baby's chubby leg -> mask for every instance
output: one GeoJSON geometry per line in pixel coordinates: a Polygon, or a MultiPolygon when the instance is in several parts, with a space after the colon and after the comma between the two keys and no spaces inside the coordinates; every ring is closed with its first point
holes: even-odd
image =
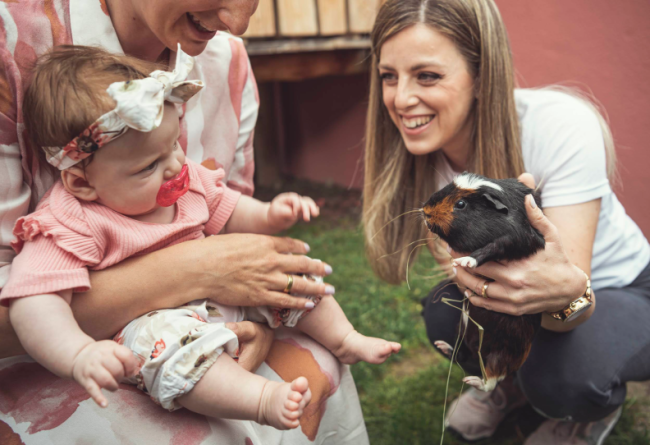
{"type": "Polygon", "coordinates": [[[391,355],[400,351],[401,344],[372,337],[367,337],[357,332],[347,318],[335,298],[326,296],[320,302],[310,313],[299,321],[296,327],[319,342],[333,353],[342,363],[353,364],[362,361],[375,364],[383,363],[391,355]]]}
{"type": "Polygon", "coordinates": [[[189,393],[176,399],[178,403],[191,411],[211,417],[232,419],[251,420],[283,430],[297,428],[304,409],[311,399],[307,379],[301,377],[289,383],[274,382],[244,370],[227,354],[222,354],[189,393]]]}

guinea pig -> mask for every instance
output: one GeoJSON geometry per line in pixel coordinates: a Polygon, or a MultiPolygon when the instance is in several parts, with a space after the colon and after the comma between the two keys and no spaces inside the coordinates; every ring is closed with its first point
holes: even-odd
{"type": "MultiPolygon", "coordinates": [[[[525,208],[525,195],[532,194],[537,204],[541,208],[540,194],[514,179],[495,180],[469,173],[463,173],[455,178],[452,182],[431,196],[421,211],[428,229],[446,242],[454,251],[468,255],[455,261],[465,267],[475,268],[489,261],[516,260],[528,257],[545,248],[545,238],[530,225],[525,208]]],[[[486,310],[469,304],[469,313],[461,318],[460,332],[465,331],[464,341],[459,347],[457,357],[460,362],[471,359],[479,361],[479,329],[473,324],[468,322],[470,317],[484,328],[484,337],[480,352],[485,364],[485,374],[482,378],[471,376],[464,379],[465,383],[484,391],[492,391],[498,382],[521,367],[529,354],[534,336],[541,328],[541,314],[514,316],[486,310]]],[[[447,355],[451,354],[453,348],[445,342],[434,342],[447,355]]]]}

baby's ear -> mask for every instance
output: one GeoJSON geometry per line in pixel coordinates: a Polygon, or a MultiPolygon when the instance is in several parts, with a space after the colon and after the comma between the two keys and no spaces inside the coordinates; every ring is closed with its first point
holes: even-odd
{"type": "Polygon", "coordinates": [[[94,201],[98,199],[96,191],[94,187],[90,185],[86,178],[86,174],[82,168],[75,165],[61,172],[61,179],[66,190],[78,199],[86,201],[94,201]]]}
{"type": "Polygon", "coordinates": [[[504,204],[497,198],[493,196],[488,193],[484,193],[483,196],[496,210],[502,213],[507,214],[508,214],[508,207],[504,204]]]}

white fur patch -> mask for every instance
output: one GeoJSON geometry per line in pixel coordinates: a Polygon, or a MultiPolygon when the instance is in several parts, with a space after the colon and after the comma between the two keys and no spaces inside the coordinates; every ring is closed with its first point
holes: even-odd
{"type": "Polygon", "coordinates": [[[477,260],[470,256],[466,256],[468,257],[461,257],[454,260],[453,263],[454,266],[459,266],[459,265],[463,267],[474,268],[477,266],[477,260]]]}
{"type": "Polygon", "coordinates": [[[455,178],[454,182],[457,187],[467,190],[475,190],[482,186],[490,187],[495,189],[499,191],[503,191],[502,187],[488,180],[482,178],[470,173],[463,173],[455,178]]]}

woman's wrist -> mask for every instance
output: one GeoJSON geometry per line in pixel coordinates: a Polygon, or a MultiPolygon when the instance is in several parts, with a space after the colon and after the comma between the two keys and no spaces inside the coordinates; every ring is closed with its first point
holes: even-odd
{"type": "Polygon", "coordinates": [[[563,310],[573,302],[585,294],[589,277],[584,271],[577,266],[569,262],[570,267],[567,268],[569,272],[565,280],[561,284],[563,292],[561,291],[557,293],[562,296],[561,302],[554,306],[546,309],[546,313],[551,313],[563,310]]]}

